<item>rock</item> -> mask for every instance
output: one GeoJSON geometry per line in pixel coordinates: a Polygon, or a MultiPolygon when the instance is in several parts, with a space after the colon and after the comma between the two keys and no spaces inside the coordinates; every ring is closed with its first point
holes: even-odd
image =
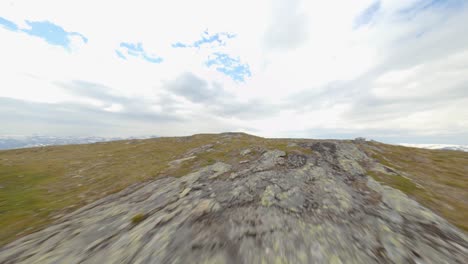
{"type": "Polygon", "coordinates": [[[186,196],[191,190],[191,188],[186,188],[180,193],[179,198],[182,198],[186,196]]]}
{"type": "Polygon", "coordinates": [[[231,165],[225,163],[219,162],[215,162],[217,163],[202,168],[195,172],[193,172],[183,177],[183,183],[187,184],[187,186],[191,186],[201,178],[203,178],[214,179],[223,174],[230,171],[232,167],[231,165]]]}
{"type": "Polygon", "coordinates": [[[229,171],[230,171],[232,166],[228,164],[220,162],[217,162],[210,167],[211,172],[212,172],[210,176],[209,177],[210,179],[214,179],[223,174],[229,171]]]}
{"type": "Polygon", "coordinates": [[[188,161],[196,158],[196,156],[190,156],[188,157],[187,157],[179,159],[169,162],[169,165],[175,167],[175,166],[179,166],[182,163],[186,161],[188,161]]]}
{"type": "Polygon", "coordinates": [[[379,235],[379,239],[389,259],[394,263],[405,263],[409,256],[410,250],[404,244],[404,237],[392,231],[388,225],[381,223],[379,235]]]}
{"type": "Polygon", "coordinates": [[[244,149],[246,150],[242,150],[240,153],[241,156],[245,156],[251,153],[253,151],[250,149],[244,149]]]}
{"type": "Polygon", "coordinates": [[[264,153],[261,157],[259,161],[259,162],[258,166],[257,164],[255,170],[259,171],[263,170],[267,170],[273,168],[275,165],[280,164],[284,164],[284,160],[283,157],[287,155],[284,151],[276,150],[271,150],[273,151],[268,151],[264,153]]]}
{"type": "Polygon", "coordinates": [[[204,199],[199,202],[191,212],[190,217],[194,218],[198,218],[206,214],[213,212],[220,211],[221,207],[215,200],[209,199],[204,199]]]}
{"type": "Polygon", "coordinates": [[[271,151],[267,151],[267,152],[263,154],[262,158],[265,160],[273,159],[286,156],[286,153],[284,151],[278,150],[273,150],[271,151]]]}
{"type": "Polygon", "coordinates": [[[363,137],[358,137],[354,139],[355,142],[362,143],[367,141],[367,139],[363,137]]]}
{"type": "Polygon", "coordinates": [[[305,165],[307,160],[307,157],[304,155],[293,153],[292,153],[288,155],[287,160],[288,166],[292,168],[297,168],[301,167],[305,165]]]}
{"type": "Polygon", "coordinates": [[[266,207],[269,207],[275,204],[276,202],[276,192],[277,194],[279,190],[278,187],[269,185],[271,186],[267,186],[261,197],[261,204],[266,207]]]}
{"type": "Polygon", "coordinates": [[[234,179],[240,175],[239,173],[235,172],[234,172],[230,174],[230,179],[234,179]]]}
{"type": "Polygon", "coordinates": [[[207,144],[200,147],[189,150],[185,155],[188,156],[192,156],[196,155],[200,153],[207,152],[211,151],[211,150],[214,146],[214,144],[207,144]]]}

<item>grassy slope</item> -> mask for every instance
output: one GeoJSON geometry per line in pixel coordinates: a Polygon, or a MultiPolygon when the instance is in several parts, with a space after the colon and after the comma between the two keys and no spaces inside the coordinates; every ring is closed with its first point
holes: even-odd
{"type": "Polygon", "coordinates": [[[287,147],[286,141],[260,138],[246,135],[232,138],[221,135],[204,134],[190,137],[174,138],[162,138],[143,140],[131,140],[81,145],[56,146],[14,150],[0,151],[0,246],[41,228],[52,222],[54,218],[112,193],[119,191],[132,184],[164,175],[181,176],[197,167],[220,161],[236,164],[240,160],[239,151],[253,145],[271,149],[295,150],[295,147],[287,147]],[[199,154],[195,159],[185,162],[179,167],[171,168],[167,162],[180,158],[190,150],[207,144],[215,144],[214,150],[199,154]]]}
{"type": "Polygon", "coordinates": [[[453,224],[468,232],[468,153],[457,151],[432,150],[413,148],[375,143],[371,143],[368,145],[363,145],[366,152],[377,160],[382,164],[396,171],[399,175],[374,171],[368,172],[374,179],[401,190],[414,199],[437,213],[445,218],[453,224]]]}

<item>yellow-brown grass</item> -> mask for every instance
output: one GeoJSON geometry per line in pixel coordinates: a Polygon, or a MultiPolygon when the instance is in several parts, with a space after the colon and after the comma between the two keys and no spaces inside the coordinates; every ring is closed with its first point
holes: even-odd
{"type": "Polygon", "coordinates": [[[379,143],[371,143],[363,146],[367,153],[382,164],[395,170],[401,172],[402,175],[392,175],[388,173],[369,171],[370,175],[377,180],[402,191],[425,206],[431,209],[446,219],[453,224],[466,231],[468,230],[468,153],[459,151],[441,150],[431,150],[383,144],[379,143]]]}

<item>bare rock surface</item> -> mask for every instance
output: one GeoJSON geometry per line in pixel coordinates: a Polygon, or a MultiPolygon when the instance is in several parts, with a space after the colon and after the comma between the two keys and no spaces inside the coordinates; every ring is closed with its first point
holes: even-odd
{"type": "MultiPolygon", "coordinates": [[[[366,171],[360,164],[374,162],[353,143],[330,141],[311,143],[305,147],[313,149],[312,154],[290,153],[275,149],[263,152],[259,157],[244,163],[242,169],[237,170],[232,165],[220,162],[199,169],[180,178],[168,177],[136,185],[88,205],[64,217],[62,222],[16,241],[2,248],[0,252],[0,263],[248,263],[465,263],[468,258],[468,244],[466,235],[443,219],[397,190],[382,185],[366,175],[366,171]],[[135,215],[145,216],[135,221],[135,215]]],[[[190,152],[188,158],[201,150],[190,152]]]]}

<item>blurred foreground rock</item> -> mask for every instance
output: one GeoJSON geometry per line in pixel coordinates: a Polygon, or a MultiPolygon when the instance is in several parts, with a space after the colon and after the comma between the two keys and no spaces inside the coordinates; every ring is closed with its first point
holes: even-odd
{"type": "MultiPolygon", "coordinates": [[[[366,175],[366,170],[361,164],[379,167],[352,143],[331,141],[311,143],[304,147],[313,149],[312,155],[278,150],[264,151],[259,157],[236,166],[218,162],[179,178],[167,177],[130,187],[125,190],[90,204],[63,218],[62,222],[9,244],[0,250],[0,263],[250,263],[468,263],[468,244],[465,234],[399,191],[380,184],[366,175]]],[[[241,152],[243,158],[250,156],[251,149],[241,152]]]]}

